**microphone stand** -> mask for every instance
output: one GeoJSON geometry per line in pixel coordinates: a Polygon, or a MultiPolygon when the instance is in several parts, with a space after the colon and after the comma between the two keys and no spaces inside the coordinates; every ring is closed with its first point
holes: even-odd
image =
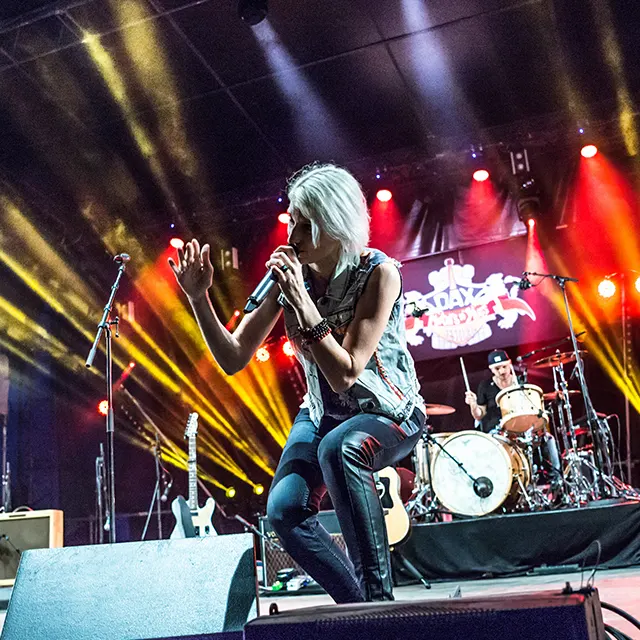
{"type": "Polygon", "coordinates": [[[116,543],[115,496],[114,433],[113,390],[112,363],[112,351],[111,346],[112,336],[111,327],[115,325],[115,337],[118,338],[119,318],[111,319],[113,304],[120,282],[126,268],[126,262],[122,260],[108,300],[103,312],[94,341],[85,364],[88,369],[92,366],[101,338],[104,332],[106,343],[106,376],[108,409],[106,419],[107,443],[108,502],[109,520],[110,524],[109,533],[109,542],[116,543]]]}
{"type": "Polygon", "coordinates": [[[154,451],[156,478],[156,481],[151,500],[147,516],[141,537],[141,541],[145,540],[146,535],[155,504],[157,508],[158,540],[162,539],[162,532],[161,509],[162,500],[160,491],[161,479],[161,468],[162,466],[160,462],[161,453],[158,432],[159,431],[155,430],[155,442],[154,451]]]}
{"type": "MultiPolygon", "coordinates": [[[[586,414],[587,422],[592,432],[598,434],[598,440],[601,441],[601,426],[589,394],[584,373],[584,369],[570,310],[566,288],[566,282],[579,282],[576,278],[562,276],[555,274],[542,274],[531,272],[525,272],[529,275],[538,276],[543,279],[547,277],[554,279],[562,289],[565,311],[568,322],[571,340],[576,360],[576,367],[579,386],[582,393],[586,414]]],[[[598,457],[598,465],[599,469],[598,478],[601,482],[601,489],[606,492],[608,490],[616,493],[616,486],[609,478],[605,479],[605,475],[611,476],[610,460],[604,460],[599,446],[595,446],[594,449],[598,457]]],[[[604,454],[609,457],[607,450],[604,454]]]]}

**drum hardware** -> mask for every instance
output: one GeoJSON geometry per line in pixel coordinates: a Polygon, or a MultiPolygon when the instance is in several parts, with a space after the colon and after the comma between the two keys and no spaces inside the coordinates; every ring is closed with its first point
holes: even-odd
{"type": "Polygon", "coordinates": [[[563,401],[566,395],[571,396],[576,396],[581,395],[580,390],[568,390],[565,392],[559,392],[555,391],[543,394],[543,398],[545,402],[554,402],[563,401]]]}
{"type": "MultiPolygon", "coordinates": [[[[576,355],[572,352],[566,352],[562,353],[557,350],[556,354],[539,360],[533,363],[532,368],[548,368],[555,367],[561,364],[565,364],[576,361],[576,355]]],[[[585,356],[589,353],[585,350],[579,351],[581,357],[585,356]]]]}

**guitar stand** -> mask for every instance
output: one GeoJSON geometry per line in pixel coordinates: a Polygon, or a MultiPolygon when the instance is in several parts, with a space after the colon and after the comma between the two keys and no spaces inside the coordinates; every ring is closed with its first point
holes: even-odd
{"type": "Polygon", "coordinates": [[[413,578],[419,580],[426,589],[431,589],[431,584],[417,568],[396,548],[391,548],[391,554],[413,578]]]}

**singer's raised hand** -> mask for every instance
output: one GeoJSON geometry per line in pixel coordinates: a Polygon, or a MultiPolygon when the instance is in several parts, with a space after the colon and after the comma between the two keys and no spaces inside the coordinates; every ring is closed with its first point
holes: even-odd
{"type": "Polygon", "coordinates": [[[274,250],[266,264],[266,268],[271,268],[284,295],[287,300],[295,309],[299,309],[309,297],[305,286],[301,263],[300,263],[293,247],[289,245],[281,245],[274,250]]]}
{"type": "Polygon", "coordinates": [[[204,244],[201,249],[198,240],[194,239],[186,243],[183,249],[177,249],[177,255],[178,259],[177,264],[172,257],[167,260],[180,286],[188,297],[192,300],[197,300],[205,296],[208,289],[212,286],[214,270],[210,260],[210,244],[204,244]]]}

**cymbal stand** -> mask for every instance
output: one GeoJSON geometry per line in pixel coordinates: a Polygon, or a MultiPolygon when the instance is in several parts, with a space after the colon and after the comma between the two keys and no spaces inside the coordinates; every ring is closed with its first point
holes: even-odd
{"type": "Polygon", "coordinates": [[[570,400],[563,364],[560,363],[553,367],[554,388],[560,399],[557,409],[565,453],[565,459],[569,467],[563,475],[567,491],[565,495],[578,507],[591,499],[597,499],[599,495],[597,483],[592,486],[587,480],[582,472],[582,460],[578,453],[577,441],[570,400]]]}
{"type": "Polygon", "coordinates": [[[431,518],[437,510],[436,504],[436,498],[432,488],[430,452],[430,445],[431,436],[429,435],[430,425],[426,424],[421,436],[422,444],[424,448],[425,457],[422,461],[415,447],[413,454],[413,460],[415,472],[415,484],[414,489],[406,507],[407,512],[411,517],[418,518],[426,517],[431,518]]]}

